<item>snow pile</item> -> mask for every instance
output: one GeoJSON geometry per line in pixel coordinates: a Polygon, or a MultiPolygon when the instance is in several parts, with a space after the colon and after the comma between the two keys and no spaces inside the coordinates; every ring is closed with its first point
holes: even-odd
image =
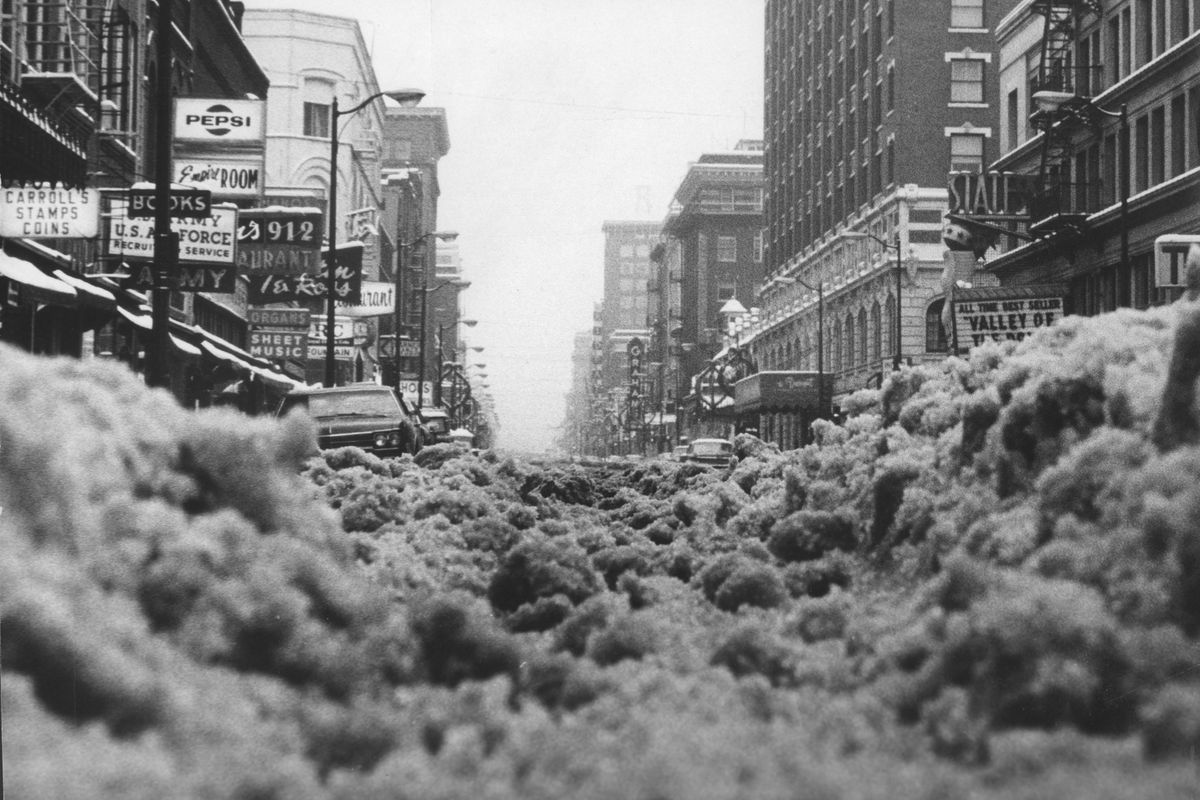
{"type": "MultiPolygon", "coordinates": [[[[1184,797],[1194,790],[1200,711],[1200,451],[1187,437],[1190,404],[1162,403],[1178,308],[1067,319],[1022,344],[988,345],[944,365],[907,369],[854,398],[846,426],[820,425],[818,445],[787,453],[742,436],[733,474],[662,461],[642,461],[618,473],[564,466],[537,468],[497,454],[446,446],[387,462],[350,448],[314,456],[312,427],[300,417],[277,424],[218,413],[187,414],[113,367],[40,360],[0,350],[0,530],[6,543],[0,563],[5,784],[15,797],[535,798],[588,797],[1184,797]]],[[[1187,366],[1175,364],[1172,385],[1187,385],[1187,366]]]]}

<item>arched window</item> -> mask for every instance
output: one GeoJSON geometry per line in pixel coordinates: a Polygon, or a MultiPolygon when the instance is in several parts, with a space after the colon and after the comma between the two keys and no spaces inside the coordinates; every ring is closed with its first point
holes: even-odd
{"type": "Polygon", "coordinates": [[[867,314],[865,310],[860,308],[858,315],[858,332],[857,336],[858,352],[858,362],[862,364],[866,363],[868,359],[868,343],[867,314]]]}
{"type": "Polygon", "coordinates": [[[885,344],[884,352],[890,355],[896,353],[896,343],[895,339],[896,323],[896,312],[895,297],[889,294],[885,302],[884,315],[884,333],[883,337],[885,344]]]}
{"type": "Polygon", "coordinates": [[[925,316],[926,330],[926,352],[945,352],[949,349],[946,333],[942,325],[941,316],[944,305],[944,298],[940,298],[933,301],[927,308],[925,316]]]}
{"type": "Polygon", "coordinates": [[[792,344],[789,339],[785,344],[784,362],[782,366],[785,369],[790,369],[792,365],[792,344]]]}
{"type": "Polygon", "coordinates": [[[845,349],[844,362],[846,368],[854,366],[856,353],[855,346],[855,322],[853,313],[847,313],[844,323],[844,347],[845,349]]]}
{"type": "Polygon", "coordinates": [[[835,322],[831,327],[830,336],[826,339],[827,351],[826,363],[830,365],[830,369],[835,372],[841,370],[843,361],[842,356],[842,348],[841,344],[843,327],[835,322]]]}
{"type": "Polygon", "coordinates": [[[877,361],[881,359],[882,355],[882,342],[883,332],[881,310],[880,304],[876,300],[872,305],[870,317],[870,323],[872,331],[870,352],[869,357],[871,361],[877,361]]]}
{"type": "Polygon", "coordinates": [[[811,348],[811,340],[807,334],[802,334],[800,341],[800,348],[799,369],[808,370],[812,369],[811,363],[815,360],[811,348]]]}

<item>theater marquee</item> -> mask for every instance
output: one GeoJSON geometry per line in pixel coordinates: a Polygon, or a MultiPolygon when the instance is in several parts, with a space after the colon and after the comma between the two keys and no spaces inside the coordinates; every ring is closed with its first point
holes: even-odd
{"type": "Polygon", "coordinates": [[[956,290],[953,299],[953,322],[956,350],[963,351],[990,341],[1021,341],[1038,329],[1051,326],[1065,315],[1065,286],[994,287],[956,290]]]}

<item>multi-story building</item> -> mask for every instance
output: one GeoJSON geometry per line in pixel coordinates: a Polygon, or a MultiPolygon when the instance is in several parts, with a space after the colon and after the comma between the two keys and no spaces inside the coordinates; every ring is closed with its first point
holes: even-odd
{"type": "MultiPolygon", "coordinates": [[[[337,226],[338,245],[359,243],[362,248],[362,279],[381,281],[382,237],[378,234],[384,202],[381,175],[382,146],[385,121],[385,101],[378,97],[356,112],[352,109],[380,92],[367,47],[356,19],[293,10],[247,9],[243,17],[243,34],[253,54],[271,79],[271,93],[268,100],[265,168],[268,196],[300,193],[326,199],[326,211],[336,205],[338,219],[325,221],[328,226],[337,226]],[[339,138],[338,193],[335,203],[328,203],[331,183],[331,134],[335,121],[339,138]],[[339,119],[333,120],[333,98],[338,99],[339,119]]],[[[336,382],[373,379],[377,366],[378,317],[371,317],[350,328],[346,341],[337,348],[336,382]]],[[[317,300],[312,307],[321,321],[310,330],[310,349],[306,377],[309,382],[324,381],[324,300],[317,300]]]]}
{"type": "MultiPolygon", "coordinates": [[[[157,64],[158,49],[146,32],[158,28],[158,6],[135,0],[98,3],[81,0],[5,0],[0,18],[0,180],[6,190],[5,204],[21,205],[20,186],[55,184],[50,194],[69,206],[90,193],[106,212],[131,184],[156,177],[157,133],[163,124],[162,107],[151,104],[161,79],[169,80],[172,97],[238,101],[266,97],[269,83],[241,37],[241,4],[230,0],[201,0],[173,5],[170,66],[157,64]]],[[[189,405],[211,403],[221,390],[242,381],[245,410],[261,410],[263,379],[289,381],[269,362],[246,354],[245,283],[237,283],[219,294],[184,287],[169,293],[171,337],[152,330],[147,294],[95,274],[119,272],[128,258],[110,253],[111,227],[104,223],[89,235],[0,234],[6,265],[0,272],[0,340],[37,352],[118,359],[141,371],[148,351],[156,347],[171,347],[167,380],[178,398],[189,405]]],[[[178,135],[172,145],[178,162],[178,135]]]]}
{"type": "Polygon", "coordinates": [[[388,107],[385,119],[383,167],[386,210],[383,227],[397,252],[397,257],[406,259],[400,282],[401,337],[409,340],[418,353],[401,359],[401,378],[406,381],[417,381],[424,365],[424,386],[418,394],[422,402],[430,402],[433,392],[428,390],[437,380],[441,360],[437,354],[439,329],[449,329],[448,352],[457,350],[458,281],[461,277],[461,265],[451,274],[437,265],[447,255],[457,260],[456,246],[430,235],[439,232],[438,201],[440,197],[439,160],[449,152],[450,143],[445,109],[415,106],[388,107]],[[419,352],[424,341],[424,355],[419,352]]]}
{"type": "MultiPolygon", "coordinates": [[[[818,383],[831,376],[833,397],[876,383],[895,363],[945,357],[946,339],[939,325],[942,277],[947,267],[942,238],[943,216],[947,208],[947,172],[980,169],[999,154],[995,27],[1015,0],[957,0],[936,4],[905,4],[890,0],[844,3],[837,0],[767,0],[766,11],[765,82],[766,282],[760,296],[760,322],[750,329],[750,350],[763,372],[820,372],[818,383]]],[[[753,403],[739,405],[739,414],[757,417],[763,436],[790,445],[800,442],[812,418],[828,411],[830,397],[823,391],[794,404],[782,393],[762,392],[753,403]]]]}
{"type": "Polygon", "coordinates": [[[619,414],[622,436],[640,431],[644,424],[646,347],[649,337],[648,320],[649,298],[647,286],[652,273],[651,253],[661,234],[661,223],[649,221],[605,221],[602,227],[605,238],[604,269],[604,293],[601,318],[603,349],[601,388],[619,414]],[[631,348],[642,350],[631,356],[631,348]]]}
{"type": "MultiPolygon", "coordinates": [[[[1002,175],[1021,192],[991,193],[990,205],[964,209],[967,217],[1013,228],[1020,236],[1001,235],[981,272],[997,277],[1006,294],[1034,295],[1049,303],[1061,299],[1068,313],[1095,314],[1121,307],[1141,308],[1171,300],[1183,284],[1182,258],[1200,230],[1200,139],[1195,122],[1200,111],[1200,14],[1193,3],[1180,0],[1024,0],[1000,23],[1000,96],[1005,114],[1000,137],[1003,154],[991,164],[992,175],[1002,175]],[[1163,239],[1160,271],[1155,268],[1156,240],[1163,239]]],[[[966,348],[972,343],[960,334],[958,346],[966,348]]]]}
{"type": "Polygon", "coordinates": [[[663,229],[668,241],[662,249],[662,273],[666,275],[667,325],[672,346],[663,351],[664,362],[679,381],[668,389],[681,401],[679,410],[687,413],[682,428],[690,436],[712,433],[727,433],[729,410],[711,401],[710,393],[699,390],[700,375],[723,346],[722,308],[732,300],[747,309],[758,305],[757,296],[764,277],[763,216],[764,201],[762,141],[742,140],[729,152],[703,154],[689,169],[677,191],[663,229]],[[673,349],[676,364],[669,361],[673,349]],[[669,323],[673,315],[678,323],[669,323]]]}

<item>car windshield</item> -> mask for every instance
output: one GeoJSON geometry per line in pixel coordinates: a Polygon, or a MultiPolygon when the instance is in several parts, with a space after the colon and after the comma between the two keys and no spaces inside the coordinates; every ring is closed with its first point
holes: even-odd
{"type": "Polygon", "coordinates": [[[713,441],[711,442],[695,442],[692,446],[694,455],[710,456],[725,455],[733,453],[733,447],[732,443],[723,441],[713,441]]]}
{"type": "Polygon", "coordinates": [[[337,416],[396,416],[399,412],[399,406],[389,392],[350,392],[313,395],[308,398],[308,409],[311,416],[318,418],[337,416]]]}

